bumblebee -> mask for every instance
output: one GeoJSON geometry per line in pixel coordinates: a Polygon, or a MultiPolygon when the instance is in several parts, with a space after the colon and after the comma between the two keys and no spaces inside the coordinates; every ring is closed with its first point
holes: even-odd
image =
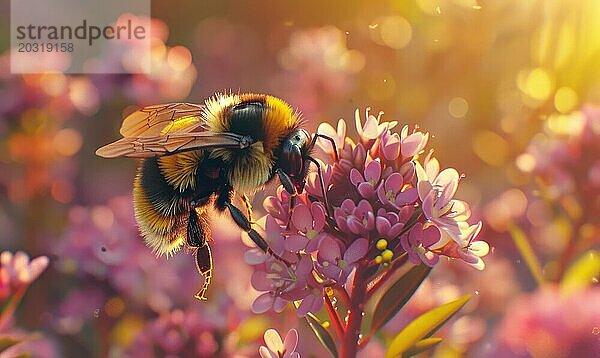
{"type": "MultiPolygon", "coordinates": [[[[135,217],[146,244],[158,255],[171,255],[185,245],[193,249],[198,272],[204,276],[204,284],[195,297],[203,301],[212,277],[213,265],[209,244],[211,240],[208,212],[213,207],[222,212],[228,210],[234,222],[243,229],[260,249],[280,260],[285,261],[271,250],[268,244],[252,226],[250,202],[246,195],[255,191],[278,177],[285,189],[293,198],[303,190],[310,163],[315,163],[321,175],[320,166],[310,155],[318,136],[335,143],[331,138],[318,134],[311,137],[302,127],[301,115],[281,99],[269,95],[248,93],[244,94],[218,94],[206,100],[204,104],[176,103],[148,106],[128,115],[123,121],[120,132],[123,138],[98,149],[95,154],[105,158],[124,157],[141,158],[133,184],[133,198],[135,217]],[[247,216],[232,203],[237,191],[246,203],[247,216]]],[[[321,176],[323,196],[325,190],[321,176]]]]}

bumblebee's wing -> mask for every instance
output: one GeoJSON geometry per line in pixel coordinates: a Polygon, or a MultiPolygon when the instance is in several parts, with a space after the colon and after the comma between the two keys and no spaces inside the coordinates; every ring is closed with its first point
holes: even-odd
{"type": "Polygon", "coordinates": [[[216,133],[204,131],[206,132],[181,133],[177,133],[164,136],[129,138],[123,138],[100,148],[96,152],[97,155],[107,158],[112,158],[122,156],[138,158],[143,158],[166,155],[197,149],[208,148],[244,148],[250,145],[251,141],[249,137],[231,133],[216,133]]]}
{"type": "Polygon", "coordinates": [[[188,103],[170,103],[145,107],[131,114],[124,119],[120,131],[121,135],[126,138],[155,137],[172,133],[186,133],[194,131],[206,131],[207,127],[202,118],[203,105],[188,103]]]}
{"type": "Polygon", "coordinates": [[[189,103],[173,103],[146,107],[127,116],[123,122],[120,133],[125,137],[96,150],[97,155],[108,158],[123,156],[141,158],[172,154],[188,150],[207,148],[221,148],[225,147],[238,148],[244,148],[251,144],[251,138],[232,133],[214,133],[209,131],[201,115],[203,106],[189,103]]]}

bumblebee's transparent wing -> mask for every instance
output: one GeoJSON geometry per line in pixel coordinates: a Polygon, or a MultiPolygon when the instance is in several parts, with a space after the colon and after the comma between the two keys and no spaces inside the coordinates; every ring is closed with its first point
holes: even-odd
{"type": "Polygon", "coordinates": [[[123,138],[100,148],[96,152],[97,155],[107,158],[112,158],[122,156],[138,158],[142,158],[166,155],[197,149],[208,148],[244,148],[252,144],[249,137],[231,133],[195,132],[191,133],[177,133],[163,136],[130,138],[123,138]]]}
{"type": "Polygon", "coordinates": [[[244,148],[251,144],[251,139],[237,134],[229,133],[216,133],[210,132],[202,116],[203,105],[187,103],[173,103],[160,105],[149,106],[135,112],[125,118],[120,130],[123,138],[100,148],[96,151],[97,155],[108,158],[123,156],[141,158],[172,154],[184,151],[205,148],[221,148],[225,147],[238,148],[244,148]]]}
{"type": "Polygon", "coordinates": [[[202,119],[202,115],[203,105],[188,103],[171,103],[145,107],[127,116],[123,121],[120,131],[121,135],[126,138],[155,137],[172,133],[186,133],[194,131],[206,131],[207,127],[202,119]]]}

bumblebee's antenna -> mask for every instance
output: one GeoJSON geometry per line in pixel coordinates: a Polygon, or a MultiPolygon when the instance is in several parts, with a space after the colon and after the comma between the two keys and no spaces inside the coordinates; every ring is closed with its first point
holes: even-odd
{"type": "Polygon", "coordinates": [[[330,142],[332,146],[334,151],[335,161],[339,161],[337,147],[333,138],[330,137],[323,134],[317,133],[315,133],[312,140],[309,148],[311,149],[315,146],[317,138],[322,138],[329,141],[330,142]]]}
{"type": "Polygon", "coordinates": [[[305,158],[313,163],[314,163],[317,168],[319,177],[320,185],[324,200],[325,207],[328,215],[331,219],[333,218],[333,214],[332,214],[327,195],[325,188],[321,167],[318,161],[313,158],[309,156],[305,158]]]}

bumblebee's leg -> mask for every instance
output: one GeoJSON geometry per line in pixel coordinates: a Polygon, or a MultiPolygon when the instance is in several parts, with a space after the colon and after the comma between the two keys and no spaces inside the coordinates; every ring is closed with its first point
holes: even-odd
{"type": "Polygon", "coordinates": [[[224,206],[229,210],[232,217],[235,223],[242,229],[248,233],[248,235],[257,246],[266,253],[271,255],[280,261],[284,262],[288,266],[291,264],[286,260],[278,255],[271,249],[269,245],[259,233],[251,227],[251,223],[245,215],[236,207],[228,200],[224,202],[224,206]]]}
{"type": "Polygon", "coordinates": [[[194,248],[202,247],[206,242],[207,238],[207,234],[203,225],[199,218],[195,209],[191,207],[189,215],[187,229],[187,244],[191,247],[196,247],[194,248]]]}
{"type": "Polygon", "coordinates": [[[252,223],[254,222],[252,214],[252,206],[250,201],[246,194],[242,194],[241,198],[244,203],[245,204],[248,218],[251,224],[252,223]]]}
{"type": "Polygon", "coordinates": [[[211,251],[207,242],[210,238],[210,234],[201,218],[199,218],[195,208],[191,208],[189,215],[187,229],[187,244],[195,249],[194,255],[197,269],[200,274],[204,277],[204,282],[202,288],[195,295],[196,298],[202,300],[206,300],[205,294],[211,282],[213,268],[211,251]]]}
{"type": "Polygon", "coordinates": [[[275,170],[284,188],[290,195],[290,204],[288,212],[288,227],[291,220],[291,216],[295,203],[298,193],[289,176],[279,168],[275,170]]]}
{"type": "Polygon", "coordinates": [[[201,289],[195,294],[195,298],[202,300],[207,300],[205,294],[211,281],[213,270],[213,264],[211,251],[207,242],[204,245],[196,249],[195,254],[196,264],[198,272],[204,276],[204,283],[201,289]]]}

